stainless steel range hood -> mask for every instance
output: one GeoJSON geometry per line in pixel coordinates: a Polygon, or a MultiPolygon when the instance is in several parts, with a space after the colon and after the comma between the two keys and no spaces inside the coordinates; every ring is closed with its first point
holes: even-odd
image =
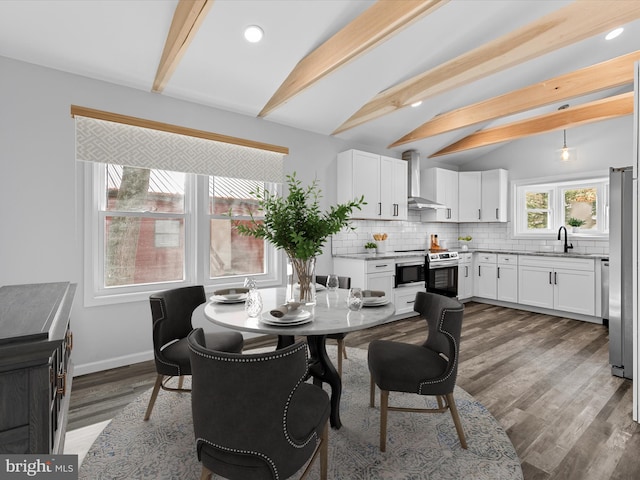
{"type": "Polygon", "coordinates": [[[446,206],[427,198],[421,197],[420,192],[420,154],[415,150],[409,150],[402,153],[402,158],[408,162],[408,209],[420,209],[427,208],[434,209],[447,208],[446,206]]]}

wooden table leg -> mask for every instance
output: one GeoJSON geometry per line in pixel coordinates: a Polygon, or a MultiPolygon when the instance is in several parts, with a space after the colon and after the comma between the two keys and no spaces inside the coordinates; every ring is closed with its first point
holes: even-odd
{"type": "Polygon", "coordinates": [[[315,384],[328,383],[331,388],[331,404],[330,423],[333,428],[338,429],[342,427],[339,411],[342,385],[341,384],[341,379],[338,373],[329,358],[326,351],[326,335],[319,336],[307,336],[307,341],[310,353],[310,363],[309,368],[315,384]]]}

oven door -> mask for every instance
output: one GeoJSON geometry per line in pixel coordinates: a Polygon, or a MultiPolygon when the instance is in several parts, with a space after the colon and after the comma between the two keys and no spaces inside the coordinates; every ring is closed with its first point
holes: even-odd
{"type": "Polygon", "coordinates": [[[430,267],[427,272],[426,287],[427,292],[443,295],[449,297],[457,297],[458,293],[458,265],[450,265],[437,268],[430,267]]]}

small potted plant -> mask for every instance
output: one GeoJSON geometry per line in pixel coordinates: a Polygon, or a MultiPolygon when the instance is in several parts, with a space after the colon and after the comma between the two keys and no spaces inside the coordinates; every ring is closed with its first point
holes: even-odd
{"type": "Polygon", "coordinates": [[[364,247],[368,253],[372,252],[372,251],[377,249],[377,244],[374,242],[367,242],[364,246],[364,247]]]}
{"type": "Polygon", "coordinates": [[[469,250],[468,249],[468,245],[467,245],[472,239],[472,237],[470,236],[459,236],[458,239],[459,241],[463,242],[461,247],[463,251],[469,250]]]}
{"type": "Polygon", "coordinates": [[[572,231],[575,233],[585,222],[584,220],[579,219],[572,217],[571,217],[567,220],[567,224],[572,227],[572,231]]]}

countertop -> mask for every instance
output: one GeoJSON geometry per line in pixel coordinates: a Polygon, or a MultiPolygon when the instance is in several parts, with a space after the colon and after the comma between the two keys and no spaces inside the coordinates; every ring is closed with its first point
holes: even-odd
{"type": "MultiPolygon", "coordinates": [[[[530,251],[508,250],[482,249],[469,249],[466,253],[475,253],[473,252],[482,253],[509,254],[519,255],[536,256],[558,257],[573,258],[592,258],[597,259],[608,258],[609,254],[595,254],[572,252],[570,249],[568,253],[551,251],[530,251]]],[[[460,253],[464,253],[461,250],[460,253]]]]}
{"type": "MultiPolygon", "coordinates": [[[[592,254],[575,252],[569,251],[568,253],[548,251],[512,250],[484,249],[470,249],[466,251],[460,250],[450,250],[460,253],[484,253],[507,254],[534,256],[561,257],[572,258],[589,258],[598,259],[609,258],[609,254],[592,254]]],[[[429,252],[426,250],[422,252],[417,251],[411,252],[390,252],[378,254],[376,253],[361,253],[334,255],[335,258],[342,258],[362,260],[381,260],[388,259],[392,260],[413,257],[420,257],[425,256],[429,252]]]]}

